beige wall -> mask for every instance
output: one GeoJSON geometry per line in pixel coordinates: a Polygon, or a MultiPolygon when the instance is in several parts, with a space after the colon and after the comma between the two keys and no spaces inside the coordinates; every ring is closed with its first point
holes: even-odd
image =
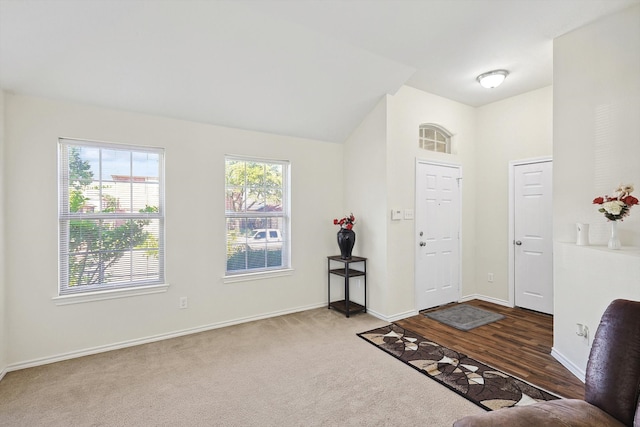
{"type": "MultiPolygon", "coordinates": [[[[9,311],[11,349],[6,364],[26,363],[139,340],[322,305],[326,298],[325,256],[337,252],[332,218],[352,212],[358,217],[355,254],[368,257],[368,304],[373,315],[392,320],[414,313],[414,220],[390,221],[390,208],[415,209],[415,159],[433,160],[460,164],[463,172],[462,263],[462,296],[477,296],[485,292],[494,299],[506,294],[506,283],[500,283],[489,290],[482,289],[476,269],[499,268],[476,261],[480,253],[488,251],[476,236],[483,226],[476,217],[486,211],[476,204],[479,179],[489,179],[489,173],[512,159],[541,154],[534,142],[548,144],[543,135],[548,126],[550,87],[488,106],[480,110],[405,86],[397,94],[384,97],[343,146],[102,109],[11,94],[5,99],[8,121],[6,148],[8,171],[12,179],[6,193],[7,219],[12,225],[6,240],[16,251],[7,254],[7,291],[11,297],[9,311]],[[61,136],[166,147],[167,159],[167,278],[171,286],[168,293],[60,307],[51,303],[57,289],[56,155],[56,140],[61,136]],[[223,229],[213,226],[224,215],[215,202],[220,195],[224,154],[243,154],[292,160],[294,276],[231,284],[221,283],[224,266],[224,248],[209,244],[222,239],[223,229]],[[417,149],[417,128],[422,123],[437,123],[453,133],[453,156],[417,149]],[[480,148],[485,143],[508,151],[502,157],[488,156],[480,148]],[[511,136],[527,129],[518,147],[510,147],[511,136]],[[177,310],[178,297],[189,296],[189,310],[177,310]],[[185,224],[202,223],[205,231],[193,234],[185,224]],[[498,129],[506,116],[514,126],[506,131],[498,129]],[[29,260],[40,259],[40,269],[29,269],[29,260]],[[72,326],[86,317],[88,327],[72,326]],[[66,330],[63,339],[57,339],[58,330],[66,330]],[[198,200],[198,210],[189,209],[198,200]],[[206,182],[207,194],[200,194],[206,182]],[[199,183],[190,187],[185,181],[199,183]]],[[[351,291],[357,301],[363,299],[362,283],[356,280],[351,291]]],[[[507,192],[491,202],[506,210],[507,192]]],[[[506,249],[495,265],[506,264],[506,249]]],[[[332,291],[341,292],[340,283],[333,282],[332,291]]],[[[499,171],[490,179],[502,179],[499,171]]]]}
{"type": "Polygon", "coordinates": [[[554,233],[557,249],[554,258],[556,316],[554,320],[554,354],[579,376],[584,374],[590,343],[575,335],[576,323],[584,323],[594,333],[605,308],[613,298],[640,299],[638,288],[640,279],[637,267],[640,262],[640,207],[632,208],[630,216],[618,225],[624,250],[616,253],[605,248],[610,225],[591,202],[598,195],[609,194],[621,183],[633,183],[636,187],[635,195],[640,194],[640,18],[640,5],[596,22],[554,40],[554,233]],[[575,222],[591,223],[591,241],[595,247],[577,248],[573,245],[576,239],[575,222]]]}
{"type": "Polygon", "coordinates": [[[395,95],[386,97],[345,144],[345,176],[349,185],[345,186],[345,206],[359,206],[363,221],[356,226],[360,237],[356,245],[360,255],[369,256],[369,300],[371,311],[388,320],[400,318],[415,312],[414,276],[415,224],[413,220],[391,221],[390,214],[392,208],[415,209],[415,161],[419,159],[459,164],[463,173],[462,198],[462,298],[477,297],[508,304],[508,166],[510,161],[550,156],[552,152],[552,88],[547,87],[477,109],[409,87],[404,85],[395,95]],[[454,133],[452,155],[430,152],[417,148],[418,126],[423,123],[436,123],[454,133]],[[487,272],[493,272],[497,280],[490,286],[486,285],[487,272]]]}
{"type": "MultiPolygon", "coordinates": [[[[355,227],[359,231],[358,254],[369,257],[369,300],[371,312],[388,320],[395,320],[415,313],[414,282],[414,220],[390,221],[391,208],[414,209],[415,201],[415,163],[417,158],[454,162],[464,166],[464,173],[473,176],[473,160],[475,128],[474,108],[408,87],[402,87],[396,94],[386,96],[345,144],[345,206],[358,206],[362,222],[355,227]],[[417,149],[418,126],[423,123],[437,123],[447,128],[455,134],[454,142],[456,154],[452,156],[417,149]]],[[[463,248],[463,277],[472,278],[473,258],[473,219],[470,208],[463,217],[463,228],[466,238],[463,248]]],[[[467,206],[474,206],[472,187],[463,193],[463,198],[467,206]]],[[[471,281],[465,284],[472,287],[471,281]]]]}
{"type": "MultiPolygon", "coordinates": [[[[593,332],[607,299],[627,293],[598,293],[602,283],[571,283],[571,272],[557,270],[559,266],[597,264],[565,250],[575,238],[575,221],[591,222],[593,242],[605,243],[608,226],[590,201],[623,181],[635,183],[640,193],[640,119],[640,7],[636,7],[556,39],[554,47],[554,85],[477,109],[408,87],[384,97],[344,145],[239,130],[10,94],[4,94],[5,129],[0,134],[4,184],[0,220],[12,226],[5,229],[4,275],[0,277],[0,336],[0,369],[18,367],[180,333],[324,305],[326,301],[326,255],[336,253],[334,218],[352,212],[358,217],[355,254],[369,257],[369,302],[372,313],[391,321],[414,312],[414,220],[390,221],[390,208],[415,209],[415,166],[416,158],[461,164],[463,173],[462,264],[462,297],[478,296],[501,302],[508,299],[508,162],[554,154],[554,237],[559,248],[554,259],[556,295],[554,353],[579,373],[587,349],[575,344],[575,322],[586,323],[593,332]],[[166,147],[167,189],[167,278],[171,286],[166,293],[57,307],[51,300],[57,293],[57,234],[56,143],[59,136],[166,147]],[[293,276],[224,285],[224,246],[211,243],[224,240],[222,199],[224,154],[240,154],[292,160],[293,276]],[[454,133],[453,156],[428,152],[417,149],[417,128],[422,123],[437,123],[454,133]],[[177,309],[179,296],[189,296],[189,309],[177,309]],[[575,304],[578,293],[592,304],[575,304]],[[495,273],[494,284],[486,283],[487,272],[495,273]],[[192,224],[201,224],[198,233],[192,232],[192,224]]],[[[640,215],[635,210],[620,228],[624,246],[640,246],[640,215]]]]}
{"type": "Polygon", "coordinates": [[[552,156],[552,87],[547,87],[484,106],[477,109],[477,129],[476,167],[477,173],[474,182],[477,201],[475,215],[476,226],[475,273],[476,293],[497,302],[509,303],[509,273],[509,163],[513,161],[552,156]],[[494,282],[488,283],[488,273],[494,273],[494,282]]]}
{"type": "Polygon", "coordinates": [[[463,295],[474,292],[474,262],[475,226],[474,222],[475,200],[475,190],[472,184],[476,173],[474,160],[476,153],[476,115],[475,108],[409,87],[404,85],[389,101],[389,125],[387,151],[386,150],[388,172],[387,187],[388,194],[386,214],[388,223],[388,244],[389,286],[390,292],[389,309],[390,313],[407,313],[411,310],[415,310],[415,247],[416,241],[415,220],[390,221],[391,208],[415,209],[415,179],[416,159],[438,161],[461,165],[463,175],[462,194],[461,248],[462,266],[461,282],[463,295]],[[418,128],[422,123],[434,123],[443,127],[453,134],[452,142],[453,146],[451,155],[426,151],[418,148],[418,128]]]}
{"type": "MultiPolygon", "coordinates": [[[[589,222],[594,243],[604,244],[608,238],[609,226],[604,218],[590,202],[597,196],[611,193],[620,183],[634,183],[636,187],[635,195],[640,194],[640,69],[640,5],[556,39],[554,43],[554,155],[559,163],[554,178],[556,196],[554,200],[554,233],[559,241],[575,241],[575,222],[589,222]]],[[[634,208],[630,216],[618,225],[623,245],[640,246],[640,209],[634,208]]]]}
{"type": "Polygon", "coordinates": [[[5,171],[7,179],[5,197],[6,245],[12,249],[5,254],[7,302],[10,346],[5,363],[17,367],[138,342],[163,336],[324,305],[326,301],[326,255],[335,252],[335,228],[330,220],[344,210],[343,199],[342,145],[219,127],[17,95],[6,95],[5,171]],[[57,236],[57,140],[60,136],[164,147],[166,152],[166,274],[170,289],[165,293],[62,306],[54,305],[58,285],[57,236]],[[290,160],[292,179],[292,261],[294,272],[291,276],[226,284],[222,282],[225,266],[224,221],[224,154],[235,154],[290,160]],[[189,297],[189,309],[177,309],[180,296],[189,297]]]}
{"type": "Polygon", "coordinates": [[[4,203],[5,164],[4,159],[4,133],[5,128],[4,115],[4,91],[0,90],[0,380],[3,376],[8,363],[7,360],[7,343],[8,325],[6,313],[7,309],[6,302],[5,266],[4,233],[5,228],[4,215],[5,208],[4,203]]]}
{"type": "MultiPolygon", "coordinates": [[[[344,144],[344,158],[336,159],[344,169],[344,182],[341,189],[344,195],[344,212],[338,212],[334,215],[341,217],[352,212],[356,217],[356,224],[354,228],[356,235],[355,255],[367,257],[367,283],[369,312],[379,317],[386,317],[388,313],[388,282],[386,220],[385,211],[387,192],[386,188],[387,172],[385,150],[387,138],[387,110],[388,96],[384,96],[344,144]]],[[[352,295],[357,303],[364,299],[361,278],[351,280],[352,295]]]]}

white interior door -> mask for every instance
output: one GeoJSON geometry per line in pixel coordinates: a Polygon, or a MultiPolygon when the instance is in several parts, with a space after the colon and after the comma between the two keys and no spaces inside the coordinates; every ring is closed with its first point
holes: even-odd
{"type": "Polygon", "coordinates": [[[460,274],[460,191],[459,187],[460,167],[449,166],[418,162],[416,168],[416,272],[415,277],[416,303],[418,311],[459,300],[460,274]]]}
{"type": "Polygon", "coordinates": [[[515,305],[521,307],[553,315],[552,222],[552,165],[551,161],[518,165],[514,166],[514,204],[513,208],[514,216],[513,220],[514,228],[514,273],[515,305]]]}

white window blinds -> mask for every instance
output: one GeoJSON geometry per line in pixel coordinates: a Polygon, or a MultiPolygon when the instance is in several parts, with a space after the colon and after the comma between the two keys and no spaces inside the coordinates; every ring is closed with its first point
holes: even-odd
{"type": "Polygon", "coordinates": [[[140,147],[66,139],[59,140],[59,221],[60,295],[119,288],[126,288],[164,283],[164,151],[158,148],[140,147]]]}

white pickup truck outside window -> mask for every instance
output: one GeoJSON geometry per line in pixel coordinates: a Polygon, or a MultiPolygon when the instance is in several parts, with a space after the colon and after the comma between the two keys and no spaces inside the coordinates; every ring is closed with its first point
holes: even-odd
{"type": "Polygon", "coordinates": [[[287,161],[256,159],[232,156],[227,156],[225,160],[225,205],[226,227],[226,276],[267,271],[290,269],[289,200],[289,165],[287,161]]]}

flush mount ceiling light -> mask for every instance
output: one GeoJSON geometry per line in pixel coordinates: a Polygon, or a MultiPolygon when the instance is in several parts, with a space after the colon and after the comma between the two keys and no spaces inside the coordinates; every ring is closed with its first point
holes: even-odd
{"type": "Polygon", "coordinates": [[[485,88],[494,88],[500,85],[505,79],[509,73],[508,71],[504,70],[495,70],[479,75],[476,80],[485,88]]]}

